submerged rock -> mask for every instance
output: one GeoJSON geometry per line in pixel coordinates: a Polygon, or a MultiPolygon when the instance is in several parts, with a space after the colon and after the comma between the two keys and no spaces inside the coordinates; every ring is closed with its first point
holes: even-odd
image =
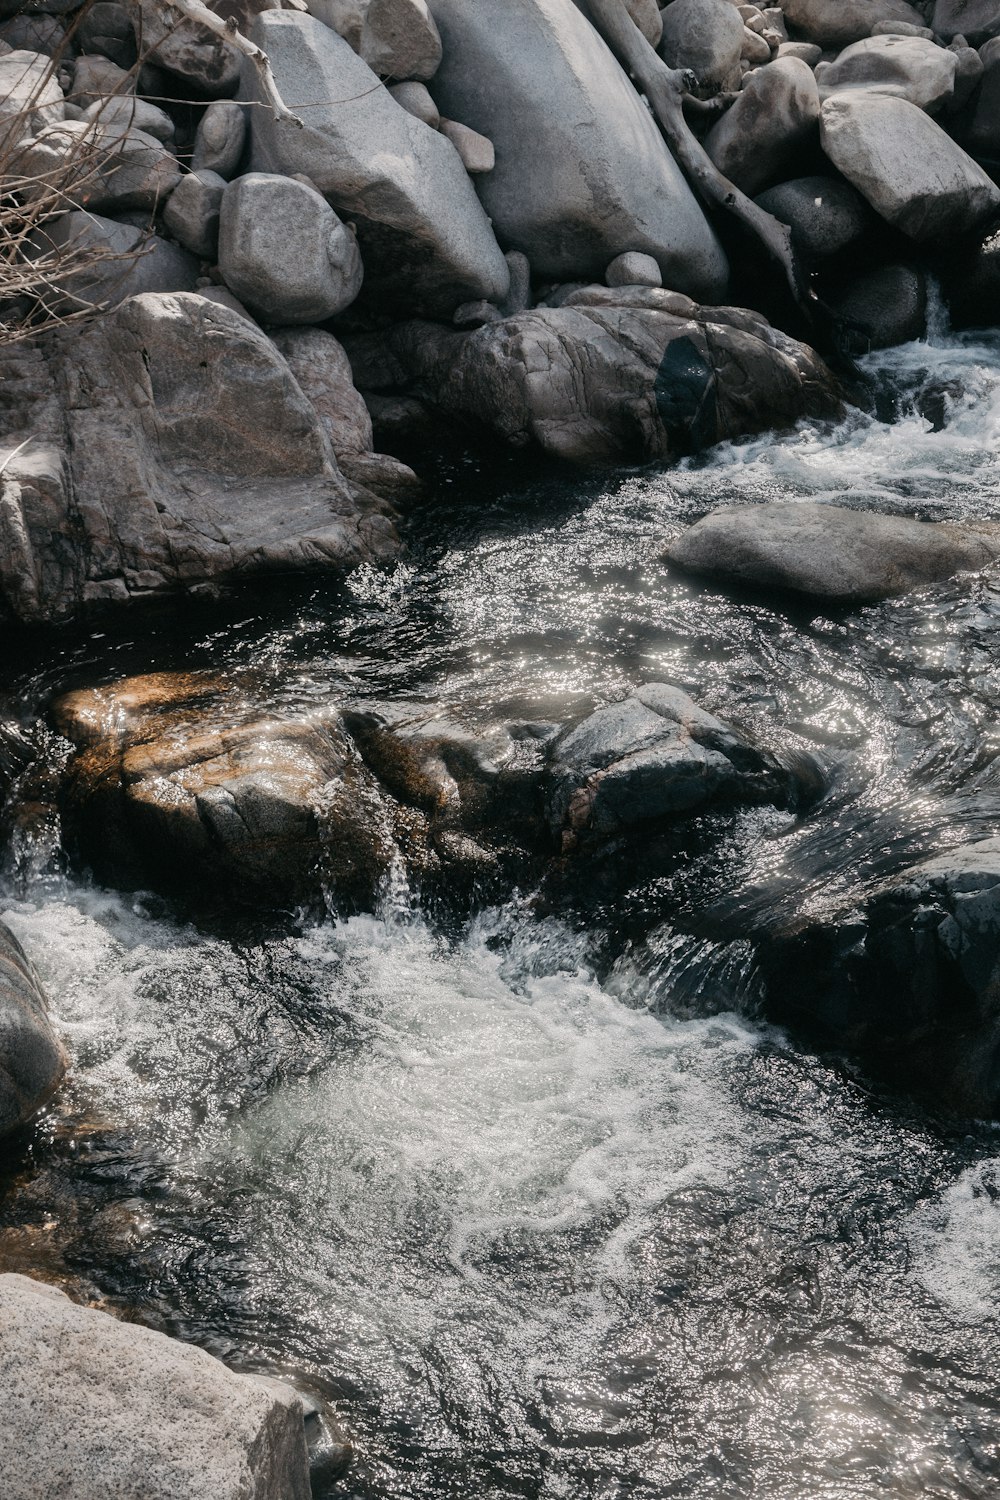
{"type": "Polygon", "coordinates": [[[554,831],[560,835],[564,854],[580,844],[648,830],[664,819],[690,814],[711,805],[768,803],[791,807],[817,793],[823,784],[820,769],[805,756],[782,759],[757,745],[751,737],[703,710],[678,688],[664,683],[648,683],[623,701],[598,710],[558,739],[552,749],[548,814],[554,831]]]}
{"type": "MultiPolygon", "coordinates": [[[[0,1137],[27,1122],[54,1094],[65,1074],[68,1059],[50,1021],[47,1000],[32,966],[20,945],[6,926],[0,922],[0,1137]]],[[[5,1477],[8,1451],[5,1444],[5,1477]]]]}
{"type": "Polygon", "coordinates": [[[342,569],[395,555],[395,533],[373,496],[353,491],[338,469],[324,427],[272,342],[241,314],[196,295],[134,297],[94,325],[61,333],[46,344],[47,357],[7,356],[15,366],[28,361],[33,383],[25,383],[23,405],[7,417],[25,425],[7,438],[9,452],[26,436],[30,445],[12,459],[4,475],[0,594],[22,619],[59,619],[89,603],[118,602],[234,575],[307,569],[342,569]]]}
{"type": "Polygon", "coordinates": [[[955,849],[915,866],[883,884],[860,906],[822,919],[797,923],[765,937],[757,951],[768,1016],[793,1026],[825,1044],[860,1057],[944,1107],[980,1117],[1000,1114],[1000,839],[994,838],[955,849]]]}
{"type": "Polygon", "coordinates": [[[472,419],[518,447],[533,442],[554,455],[577,462],[640,461],[669,458],[734,436],[840,409],[833,378],[813,350],[773,329],[762,316],[736,309],[700,307],[678,294],[657,289],[593,287],[571,293],[559,307],[536,308],[464,333],[423,322],[405,323],[380,334],[346,341],[360,389],[411,395],[433,403],[448,416],[472,419]]]}
{"type": "Polygon", "coordinates": [[[665,555],[676,566],[727,583],[801,594],[820,601],[846,604],[874,602],[952,577],[959,572],[980,570],[1000,558],[1000,523],[929,523],[815,502],[791,501],[744,507],[724,507],[710,513],[670,544],[665,555]]]}
{"type": "Polygon", "coordinates": [[[537,279],[562,280],[602,277],[607,263],[624,251],[642,251],[657,259],[666,285],[712,301],[723,297],[729,273],[725,256],[652,118],[609,49],[571,0],[540,0],[512,6],[508,0],[430,0],[444,43],[444,60],[430,87],[442,114],[474,128],[495,144],[496,167],[477,182],[482,201],[504,248],[526,253],[537,279]]]}
{"type": "Polygon", "coordinates": [[[61,1291],[17,1274],[0,1275],[0,1384],[4,1414],[4,1500],[38,1500],[42,1495],[72,1500],[140,1496],[148,1500],[310,1500],[310,1483],[302,1404],[295,1391],[277,1381],[236,1374],[205,1352],[144,1327],[121,1322],[101,1311],[73,1304],[61,1291]]]}

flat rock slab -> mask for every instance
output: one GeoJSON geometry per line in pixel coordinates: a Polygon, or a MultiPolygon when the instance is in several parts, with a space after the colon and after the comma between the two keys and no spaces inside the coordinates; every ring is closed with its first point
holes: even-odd
{"type": "Polygon", "coordinates": [[[868,603],[895,596],[967,571],[978,571],[1000,558],[1000,522],[973,527],[950,523],[930,523],[820,503],[802,501],[722,508],[709,514],[676,539],[665,552],[668,560],[680,568],[727,583],[799,594],[830,603],[868,603]]]}
{"type": "Polygon", "coordinates": [[[768,1016],[837,1049],[862,1058],[888,1076],[950,1110],[981,1117],[1000,1114],[1000,838],[990,838],[931,858],[883,883],[857,907],[770,933],[757,948],[768,1016]]]}
{"type": "Polygon", "coordinates": [[[310,1488],[302,1405],[296,1393],[278,1383],[235,1374],[206,1352],[70,1301],[62,1292],[14,1273],[0,1276],[0,1378],[4,1431],[2,1464],[4,1500],[31,1500],[59,1496],[63,1500],[269,1500],[309,1500],[310,1488]]]}

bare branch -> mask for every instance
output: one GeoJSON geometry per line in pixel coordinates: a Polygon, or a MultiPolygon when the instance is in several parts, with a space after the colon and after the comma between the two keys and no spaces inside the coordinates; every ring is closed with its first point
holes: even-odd
{"type": "Polygon", "coordinates": [[[255,66],[265,98],[277,120],[302,129],[303,121],[287,107],[278,88],[269,60],[264,51],[242,34],[233,20],[223,20],[199,0],[167,0],[168,4],[186,18],[228,43],[255,66]]]}

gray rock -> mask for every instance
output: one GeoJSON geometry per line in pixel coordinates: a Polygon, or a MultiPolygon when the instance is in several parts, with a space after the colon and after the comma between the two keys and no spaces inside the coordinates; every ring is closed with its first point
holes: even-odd
{"type": "Polygon", "coordinates": [[[677,567],[727,583],[801,594],[820,601],[845,604],[872,602],[899,595],[963,572],[983,569],[1000,557],[1000,524],[982,523],[978,526],[924,522],[815,502],[797,501],[716,509],[680,535],[667,549],[666,558],[677,567]]]}
{"type": "Polygon", "coordinates": [[[308,1500],[310,1488],[302,1403],[295,1392],[276,1381],[235,1374],[205,1352],[91,1308],[74,1305],[61,1291],[15,1274],[0,1275],[0,1375],[4,1412],[4,1478],[6,1500],[36,1500],[43,1495],[75,1500],[138,1495],[155,1500],[308,1500]]]}
{"type": "Polygon", "coordinates": [[[444,119],[440,120],[440,131],[456,148],[467,172],[473,175],[492,172],[495,166],[495,151],[492,142],[482,135],[466,126],[454,121],[444,119]]]}
{"type": "Polygon", "coordinates": [[[118,95],[134,97],[136,89],[136,76],[103,55],[84,55],[77,58],[74,65],[72,85],[67,95],[68,100],[85,108],[118,95]]]}
{"type": "Polygon", "coordinates": [[[373,445],[372,422],[363,399],[355,388],[350,362],[343,347],[333,335],[318,329],[289,328],[272,331],[272,339],[324,426],[335,454],[371,452],[373,445]]]}
{"type": "Polygon", "coordinates": [[[1000,35],[1000,0],[936,0],[933,11],[932,22],[934,32],[948,40],[962,34],[973,47],[978,47],[993,37],[1000,35]]]}
{"type": "Polygon", "coordinates": [[[885,220],[917,241],[945,243],[972,231],[1000,211],[1000,193],[985,172],[921,110],[904,99],[859,92],[849,92],[830,97],[821,108],[821,140],[827,156],[885,220]]]}
{"type": "Polygon", "coordinates": [[[742,17],[730,0],[674,0],[663,12],[662,54],[670,67],[691,69],[705,91],[713,92],[738,86],[744,33],[742,17]]]}
{"type": "Polygon", "coordinates": [[[816,44],[804,42],[790,41],[780,45],[777,52],[777,59],[791,57],[802,61],[808,66],[812,68],[822,59],[822,48],[816,44]]]}
{"type": "Polygon", "coordinates": [[[987,42],[978,54],[982,70],[982,80],[971,121],[963,136],[963,145],[976,157],[992,161],[1000,158],[1000,36],[987,42]]]}
{"type": "MultiPolygon", "coordinates": [[[[305,128],[279,123],[267,109],[255,109],[252,120],[254,170],[307,174],[343,218],[355,221],[365,266],[367,294],[382,308],[399,307],[448,317],[459,303],[479,297],[500,301],[507,294],[509,278],[505,260],[467,174],[452,145],[400,107],[343,39],[311,17],[288,11],[268,11],[256,18],[252,38],[267,51],[284,96],[303,105],[305,128]],[[349,110],[338,101],[352,100],[349,110]]],[[[246,73],[243,86],[246,97],[257,98],[256,77],[246,73]]]]}
{"type": "Polygon", "coordinates": [[[360,54],[361,39],[368,0],[308,0],[307,7],[308,13],[319,20],[346,40],[355,52],[360,54]]]}
{"type": "Polygon", "coordinates": [[[855,275],[843,290],[828,295],[827,301],[842,322],[840,333],[841,346],[854,354],[865,354],[875,349],[887,348],[924,337],[927,331],[927,277],[921,268],[907,264],[891,264],[873,268],[855,275]]]}
{"type": "Polygon", "coordinates": [[[877,22],[896,21],[919,27],[924,27],[924,19],[918,10],[904,0],[781,0],[787,22],[808,40],[827,48],[840,48],[870,36],[877,22]]]}
{"type": "Polygon", "coordinates": [[[658,264],[653,257],[637,252],[625,252],[614,259],[606,268],[605,281],[609,287],[636,286],[662,287],[662,278],[658,264]]]}
{"type": "Polygon", "coordinates": [[[132,95],[115,95],[89,104],[83,114],[83,118],[120,133],[133,127],[171,147],[174,143],[175,129],[174,123],[168,115],[157,107],[132,95]]]}
{"type": "Polygon", "coordinates": [[[5,436],[11,444],[28,435],[67,458],[46,484],[26,473],[21,455],[8,466],[7,543],[0,553],[0,594],[23,619],[65,619],[89,603],[114,603],[235,576],[306,569],[336,571],[392,557],[398,543],[375,497],[355,496],[336,468],[325,429],[270,339],[238,313],[191,294],[134,296],[97,323],[56,335],[39,373],[36,400],[23,399],[12,418],[20,425],[5,436]]]}
{"type": "Polygon", "coordinates": [[[86,252],[94,256],[90,265],[53,277],[54,289],[61,296],[53,305],[70,312],[95,304],[113,305],[140,293],[193,291],[199,272],[198,262],[186,252],[137,227],[79,210],[59,216],[35,232],[32,238],[35,253],[59,256],[68,251],[83,258],[86,252]]]}
{"type": "Polygon", "coordinates": [[[820,772],[803,758],[785,763],[744,734],[704,711],[677,687],[663,683],[647,683],[623,701],[598,710],[556,741],[551,751],[548,819],[566,854],[591,841],[644,832],[660,821],[690,814],[714,803],[794,805],[821,785],[820,772]]]}
{"type": "Polygon", "coordinates": [[[395,101],[410,114],[422,121],[433,129],[438,129],[441,123],[439,111],[427,87],[422,83],[415,81],[407,81],[389,86],[389,92],[395,101]]]}
{"type": "Polygon", "coordinates": [[[739,310],[700,308],[679,294],[656,289],[595,287],[571,294],[563,307],[540,307],[464,334],[426,323],[403,324],[381,334],[345,340],[360,390],[418,395],[453,418],[462,417],[487,426],[515,447],[534,442],[557,457],[586,463],[664,459],[813,412],[838,410],[837,394],[829,373],[811,350],[771,328],[761,316],[739,310]]]}
{"type": "Polygon", "coordinates": [[[756,200],[761,207],[791,228],[798,248],[814,260],[822,260],[840,253],[859,241],[877,220],[861,195],[850,185],[832,177],[812,176],[787,181],[765,191],[756,200]]]}
{"type": "Polygon", "coordinates": [[[71,202],[95,212],[117,213],[132,209],[153,210],[170,195],[182,177],[175,157],[156,139],[135,128],[117,130],[89,121],[68,121],[41,129],[17,152],[18,169],[27,176],[39,178],[43,191],[58,190],[71,202]]]}
{"type": "Polygon", "coordinates": [[[33,52],[14,50],[0,57],[0,151],[12,149],[16,144],[43,128],[59,124],[65,117],[63,94],[51,70],[51,60],[45,55],[33,52]]]}
{"type": "Polygon", "coordinates": [[[243,109],[233,101],[216,101],[208,106],[198,126],[192,151],[191,166],[193,171],[208,170],[216,173],[228,181],[237,173],[246,144],[247,126],[243,109]]]}
{"type": "Polygon", "coordinates": [[[963,44],[964,38],[950,44],[950,49],[956,57],[956,76],[954,92],[951,99],[945,107],[945,114],[951,114],[963,109],[972,98],[984,74],[984,65],[979,53],[970,47],[963,44]]]}
{"type": "Polygon", "coordinates": [[[381,76],[402,80],[429,80],[440,65],[442,54],[441,37],[425,0],[369,0],[365,13],[360,42],[360,55],[372,70],[381,76]]]}
{"type": "MultiPolygon", "coordinates": [[[[68,41],[66,28],[56,16],[47,14],[24,12],[0,25],[0,38],[12,51],[25,51],[61,59],[72,56],[73,44],[68,41]]],[[[74,42],[82,50],[87,50],[80,38],[81,27],[78,23],[74,31],[74,42]]]]}
{"type": "Polygon", "coordinates": [[[236,296],[274,322],[302,323],[321,322],[352,304],[361,289],[363,270],[356,240],[319,193],[299,182],[274,174],[250,173],[227,185],[221,203],[218,252],[220,270],[225,282],[236,296]]]}
{"type": "Polygon", "coordinates": [[[810,921],[789,922],[763,940],[757,951],[768,1016],[821,1042],[860,1057],[897,1082],[930,1098],[936,1106],[983,1118],[1000,1114],[1000,839],[990,838],[931,858],[882,883],[856,906],[810,921]]]}
{"type": "Polygon", "coordinates": [[[659,46],[662,37],[663,23],[657,0],[625,0],[626,7],[633,20],[648,42],[655,48],[659,46]]]}
{"type": "MultiPolygon", "coordinates": [[[[49,1019],[48,1002],[33,968],[20,945],[5,924],[0,923],[0,1137],[26,1123],[54,1094],[65,1074],[68,1059],[49,1019]]],[[[10,1453],[5,1444],[5,1477],[10,1453]]]]}
{"type": "Polygon", "coordinates": [[[222,177],[210,171],[202,170],[192,172],[183,177],[170,197],[163,214],[164,225],[171,235],[193,254],[204,260],[214,260],[217,254],[221,205],[227,185],[222,177]]]}
{"type": "Polygon", "coordinates": [[[138,59],[132,20],[127,7],[116,0],[96,0],[82,11],[76,21],[74,40],[80,52],[103,55],[124,69],[131,69],[138,59]]]}
{"type": "Polygon", "coordinates": [[[526,254],[539,281],[602,277],[607,263],[622,251],[635,250],[655,256],[666,284],[711,300],[721,297],[728,276],[724,254],[639,97],[599,36],[570,0],[536,0],[530,5],[511,6],[504,0],[482,0],[472,7],[463,0],[430,0],[446,52],[431,91],[444,114],[462,120],[494,142],[498,166],[479,183],[480,196],[504,246],[526,254]]]}
{"type": "Polygon", "coordinates": [[[877,22],[872,29],[872,37],[891,35],[918,37],[933,41],[934,33],[931,28],[903,21],[896,21],[887,20],[877,22]]]}
{"type": "Polygon", "coordinates": [[[917,37],[881,34],[846,47],[834,62],[817,64],[815,74],[821,100],[846,89],[858,89],[903,98],[933,114],[949,102],[954,92],[958,61],[955,54],[931,41],[917,37]]]}
{"type": "Polygon", "coordinates": [[[741,58],[755,67],[766,64],[771,60],[771,49],[766,39],[749,28],[744,27],[741,51],[741,58]]]}
{"type": "Polygon", "coordinates": [[[240,75],[240,56],[233,47],[196,22],[179,16],[165,0],[137,0],[136,33],[141,40],[143,57],[183,79],[197,92],[214,98],[229,96],[236,91],[240,75]]]}
{"type": "Polygon", "coordinates": [[[709,132],[704,147],[720,171],[747,194],[753,196],[784,177],[817,140],[820,104],[816,81],[810,68],[799,59],[786,57],[753,71],[734,103],[709,132]]]}
{"type": "Polygon", "coordinates": [[[253,323],[257,322],[249,311],[226,287],[206,282],[206,278],[200,278],[196,287],[197,294],[205,300],[229,309],[253,323]]]}
{"type": "Polygon", "coordinates": [[[510,290],[501,310],[507,316],[527,310],[532,304],[531,268],[527,257],[519,251],[508,251],[505,257],[510,272],[510,290]]]}
{"type": "Polygon", "coordinates": [[[1000,325],[1000,233],[994,232],[968,253],[950,259],[946,269],[944,288],[952,325],[957,329],[990,327],[1000,325]]]}

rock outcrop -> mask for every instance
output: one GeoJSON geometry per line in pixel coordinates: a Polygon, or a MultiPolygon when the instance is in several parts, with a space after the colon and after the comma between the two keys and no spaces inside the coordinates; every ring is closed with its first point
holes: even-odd
{"type": "Polygon", "coordinates": [[[67,1068],[67,1056],[49,1018],[47,1000],[32,966],[20,945],[6,926],[0,922],[0,1137],[26,1123],[53,1095],[61,1082],[67,1068]]]}
{"type": "Polygon", "coordinates": [[[593,287],[569,295],[559,307],[539,308],[460,334],[429,323],[403,323],[381,335],[348,340],[348,350],[360,389],[416,395],[450,416],[473,420],[518,447],[533,442],[554,455],[580,463],[665,459],[731,437],[838,408],[837,389],[827,369],[810,349],[771,328],[763,318],[735,309],[699,307],[678,294],[657,289],[593,287]]]}
{"type": "Polygon", "coordinates": [[[84,331],[68,330],[51,338],[46,356],[25,354],[17,367],[29,375],[25,405],[8,416],[25,427],[7,433],[8,452],[28,436],[31,443],[7,464],[0,513],[4,546],[0,560],[0,594],[22,619],[61,619],[88,603],[121,601],[214,580],[278,570],[342,569],[395,554],[395,533],[373,496],[353,490],[337,468],[326,431],[272,342],[243,315],[194,294],[136,296],[84,331]]]}
{"type": "Polygon", "coordinates": [[[682,534],[667,549],[666,556],[674,566],[726,583],[798,594],[820,601],[843,604],[873,602],[950,578],[959,572],[980,570],[1000,558],[1000,524],[929,523],[815,502],[793,501],[742,507],[725,507],[712,512],[682,534]]]}
{"type": "Polygon", "coordinates": [[[1000,1115],[1000,839],[993,838],[939,855],[885,882],[858,906],[814,921],[793,923],[766,936],[757,949],[767,1015],[825,1045],[864,1059],[883,1073],[930,1098],[937,1106],[976,1116],[1000,1115]]]}
{"type": "Polygon", "coordinates": [[[571,0],[535,0],[529,5],[511,5],[505,0],[430,0],[443,39],[445,59],[429,87],[443,115],[469,125],[494,143],[497,168],[477,182],[480,195],[503,246],[526,253],[538,280],[598,279],[615,255],[636,249],[657,258],[665,285],[711,302],[723,299],[728,279],[724,254],[649,114],[608,48],[571,0]]]}
{"type": "Polygon", "coordinates": [[[18,1274],[0,1275],[0,1385],[4,1414],[4,1500],[31,1500],[58,1495],[67,1500],[142,1496],[145,1500],[310,1500],[310,1483],[302,1403],[293,1390],[277,1381],[236,1374],[201,1350],[70,1301],[63,1292],[18,1274]]]}

